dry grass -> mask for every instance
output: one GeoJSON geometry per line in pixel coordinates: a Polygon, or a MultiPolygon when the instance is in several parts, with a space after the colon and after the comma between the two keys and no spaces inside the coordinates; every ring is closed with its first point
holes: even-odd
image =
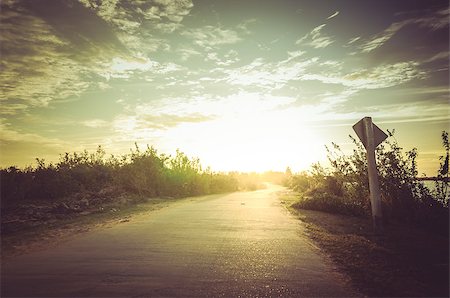
{"type": "Polygon", "coordinates": [[[114,204],[109,206],[104,205],[104,211],[86,214],[73,214],[47,220],[33,221],[24,221],[10,227],[7,231],[2,228],[1,241],[1,246],[2,258],[26,253],[32,251],[43,249],[69,239],[75,235],[99,228],[106,227],[125,222],[131,221],[137,216],[155,211],[184,200],[188,200],[188,198],[170,199],[152,198],[138,204],[118,206],[114,204]]]}
{"type": "Polygon", "coordinates": [[[438,235],[419,228],[397,223],[391,223],[385,227],[385,233],[382,237],[373,235],[370,219],[340,215],[308,210],[296,209],[290,207],[299,197],[293,192],[281,194],[281,199],[291,212],[306,224],[308,235],[322,250],[328,254],[340,269],[350,277],[355,288],[365,295],[380,297],[449,297],[449,241],[448,236],[438,235]]]}

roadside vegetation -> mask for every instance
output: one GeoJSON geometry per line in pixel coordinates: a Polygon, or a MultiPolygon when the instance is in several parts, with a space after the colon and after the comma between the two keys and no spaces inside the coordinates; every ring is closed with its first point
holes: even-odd
{"type": "Polygon", "coordinates": [[[2,207],[8,207],[24,201],[32,200],[36,202],[43,201],[55,201],[65,197],[96,192],[106,191],[111,195],[123,193],[132,194],[137,196],[156,197],[162,196],[177,197],[233,191],[239,188],[237,177],[213,172],[208,169],[203,170],[199,160],[194,158],[190,158],[180,151],[177,151],[175,156],[160,154],[152,147],[148,147],[143,152],[137,145],[128,155],[106,157],[106,153],[100,145],[95,152],[64,153],[56,164],[48,163],[41,159],[37,159],[37,166],[20,169],[13,167],[1,170],[1,185],[2,207]]]}
{"type": "Polygon", "coordinates": [[[143,150],[136,145],[128,154],[118,156],[108,155],[100,145],[94,153],[86,151],[61,154],[58,163],[47,163],[42,159],[37,159],[37,164],[22,169],[15,167],[0,169],[1,201],[1,224],[2,246],[10,244],[11,240],[26,234],[39,234],[47,229],[63,225],[67,221],[74,221],[89,214],[91,218],[106,219],[140,204],[155,203],[172,202],[179,198],[231,192],[241,190],[255,190],[264,187],[261,181],[266,176],[254,173],[216,173],[208,168],[204,169],[198,158],[190,158],[177,149],[175,156],[160,154],[152,147],[148,147],[143,150]],[[112,216],[97,216],[100,214],[108,214],[112,216]]]}
{"type": "Polygon", "coordinates": [[[357,140],[352,139],[356,147],[351,154],[345,155],[336,143],[328,148],[329,169],[316,164],[310,172],[294,174],[287,170],[285,184],[291,189],[281,196],[281,200],[305,225],[308,236],[323,250],[328,254],[338,267],[350,277],[353,286],[363,294],[372,297],[449,297],[449,188],[449,141],[447,132],[442,132],[443,154],[440,158],[440,166],[433,181],[434,187],[427,188],[418,175],[416,160],[418,154],[416,149],[404,152],[393,136],[393,132],[389,132],[389,139],[378,147],[376,152],[381,191],[385,230],[382,235],[375,235],[372,230],[371,215],[365,149],[357,140]]]}
{"type": "MultiPolygon", "coordinates": [[[[382,195],[382,205],[384,220],[388,223],[392,221],[399,221],[424,227],[448,236],[449,202],[450,192],[448,188],[449,180],[449,141],[447,132],[442,132],[442,141],[445,153],[440,157],[440,167],[437,171],[433,189],[428,188],[420,178],[418,174],[416,158],[418,154],[417,149],[404,152],[395,139],[393,132],[389,132],[389,138],[376,149],[377,164],[382,195]]],[[[331,147],[327,147],[330,168],[324,168],[319,164],[315,164],[310,172],[294,174],[287,170],[286,186],[298,193],[298,200],[293,204],[293,208],[308,209],[364,217],[370,217],[370,210],[369,190],[365,149],[359,141],[351,138],[356,147],[351,155],[344,154],[339,146],[333,143],[331,147]]]]}

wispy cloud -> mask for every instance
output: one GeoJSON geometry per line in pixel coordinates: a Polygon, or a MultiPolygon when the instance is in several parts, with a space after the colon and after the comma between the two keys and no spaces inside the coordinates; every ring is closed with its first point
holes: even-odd
{"type": "Polygon", "coordinates": [[[118,135],[119,139],[131,139],[139,141],[149,139],[160,136],[168,130],[184,124],[206,122],[211,120],[215,117],[210,110],[207,114],[202,110],[195,109],[196,102],[188,101],[184,98],[170,98],[159,101],[155,101],[148,103],[139,104],[133,107],[129,107],[126,112],[117,116],[112,123],[112,127],[118,135]]]}
{"type": "Polygon", "coordinates": [[[327,25],[326,24],[322,24],[322,25],[316,27],[310,32],[298,40],[296,42],[297,45],[306,45],[310,46],[314,48],[324,48],[334,43],[334,40],[330,37],[322,33],[323,28],[327,25]]]}
{"type": "Polygon", "coordinates": [[[398,22],[393,23],[387,28],[383,31],[373,36],[368,40],[364,41],[359,47],[362,53],[366,53],[370,52],[382,46],[389,40],[399,31],[406,26],[415,25],[432,30],[435,30],[443,28],[449,24],[449,8],[437,11],[436,11],[429,15],[415,18],[411,18],[398,22]]]}
{"type": "Polygon", "coordinates": [[[359,88],[368,89],[387,88],[405,83],[415,79],[423,79],[427,74],[418,68],[418,63],[413,61],[409,62],[403,62],[378,66],[373,69],[358,71],[345,76],[343,77],[349,86],[355,86],[359,88]]]}
{"type": "Polygon", "coordinates": [[[89,83],[82,80],[86,69],[70,58],[70,54],[57,50],[68,46],[67,42],[54,35],[51,27],[38,18],[21,14],[20,11],[5,11],[1,13],[2,25],[2,30],[0,35],[2,51],[2,71],[0,75],[1,86],[0,99],[3,105],[2,112],[13,113],[31,106],[45,106],[55,98],[66,98],[70,96],[78,95],[89,87],[89,83]]]}
{"type": "Polygon", "coordinates": [[[201,47],[207,49],[211,49],[221,45],[230,44],[234,44],[242,40],[242,38],[236,30],[217,27],[208,25],[203,27],[192,29],[188,29],[180,34],[192,40],[196,44],[201,47]]]}
{"type": "Polygon", "coordinates": [[[308,67],[315,65],[319,58],[311,58],[299,59],[300,55],[298,51],[293,54],[286,59],[275,63],[270,63],[261,58],[257,58],[247,65],[234,69],[224,69],[222,70],[226,75],[225,81],[233,85],[252,86],[257,86],[263,88],[280,88],[290,81],[299,79],[301,74],[305,73],[308,67]]]}
{"type": "Polygon", "coordinates": [[[326,73],[320,74],[306,74],[301,77],[302,80],[315,80],[330,84],[338,84],[357,89],[376,89],[396,86],[415,79],[421,79],[425,77],[426,73],[418,68],[418,63],[411,61],[409,62],[403,62],[392,64],[381,65],[370,69],[365,69],[337,76],[333,75],[327,75],[326,73]]]}
{"type": "Polygon", "coordinates": [[[105,127],[111,124],[107,121],[100,119],[90,119],[92,120],[87,120],[82,122],[83,125],[92,128],[98,128],[105,127]]]}
{"type": "Polygon", "coordinates": [[[165,74],[181,70],[183,68],[177,64],[171,63],[160,63],[143,57],[139,58],[126,59],[116,58],[112,59],[111,63],[106,67],[104,71],[98,73],[102,76],[108,80],[112,78],[122,78],[127,79],[134,75],[142,73],[148,74],[165,74]]]}
{"type": "Polygon", "coordinates": [[[380,47],[390,39],[402,28],[410,22],[400,22],[398,23],[394,23],[392,24],[386,29],[382,32],[374,36],[368,41],[361,45],[359,48],[363,53],[366,53],[374,50],[380,47]]]}
{"type": "Polygon", "coordinates": [[[191,48],[181,48],[176,51],[178,55],[179,54],[181,61],[186,61],[190,58],[194,56],[198,56],[202,54],[198,51],[191,48]]]}
{"type": "Polygon", "coordinates": [[[176,0],[130,1],[108,0],[99,2],[95,0],[79,0],[85,7],[95,12],[97,15],[114,28],[115,34],[121,42],[134,56],[138,56],[143,53],[148,54],[163,50],[170,50],[169,42],[164,38],[159,37],[174,32],[184,27],[181,23],[186,16],[188,16],[194,5],[191,0],[176,0]]]}
{"type": "MultiPolygon", "coordinates": [[[[180,23],[186,15],[188,15],[193,6],[192,0],[164,0],[142,1],[134,1],[124,2],[117,0],[108,0],[99,2],[94,0],[78,0],[85,6],[95,11],[100,17],[116,26],[118,28],[129,33],[134,33],[143,23],[136,20],[145,20],[158,24],[175,25],[180,23]]],[[[167,32],[164,28],[163,30],[167,32]]]]}
{"type": "Polygon", "coordinates": [[[359,36],[357,37],[351,38],[347,43],[347,45],[350,45],[361,39],[361,37],[359,36]]]}
{"type": "Polygon", "coordinates": [[[450,51],[443,51],[434,55],[428,59],[427,59],[423,62],[427,63],[432,62],[439,60],[448,60],[450,56],[450,51]]]}
{"type": "Polygon", "coordinates": [[[69,143],[57,138],[50,138],[42,136],[39,134],[20,131],[19,129],[15,128],[10,124],[0,119],[0,146],[2,149],[2,157],[0,162],[0,166],[8,166],[15,165],[22,166],[25,164],[32,164],[35,160],[36,157],[45,158],[51,157],[53,159],[66,148],[69,148],[69,143]],[[37,148],[32,152],[28,152],[25,156],[20,154],[23,148],[30,148],[28,147],[37,148]],[[4,150],[7,145],[10,148],[14,148],[14,150],[4,150]]]}
{"type": "Polygon", "coordinates": [[[99,2],[95,1],[83,0],[79,3],[57,2],[46,10],[46,0],[40,5],[34,2],[9,1],[2,2],[1,27],[2,72],[0,76],[1,87],[2,114],[16,114],[30,108],[47,106],[53,101],[76,97],[91,89],[100,87],[103,82],[112,78],[127,79],[137,74],[147,73],[154,74],[164,74],[177,71],[182,67],[173,63],[162,63],[149,59],[145,53],[170,49],[166,40],[149,35],[150,30],[141,30],[144,23],[135,21],[143,18],[152,22],[153,27],[162,23],[177,24],[188,14],[193,4],[189,1],[172,1],[158,0],[150,3],[146,1],[123,2],[112,0],[99,2]],[[78,18],[84,21],[74,23],[78,18]]]}
{"type": "MultiPolygon", "coordinates": [[[[381,11],[369,11],[367,5],[357,5],[351,8],[344,2],[332,8],[291,1],[275,6],[269,1],[249,2],[239,6],[239,14],[219,1],[167,0],[98,0],[40,1],[4,0],[1,4],[0,44],[2,55],[0,79],[1,114],[7,121],[2,124],[0,140],[29,148],[44,148],[52,152],[72,147],[74,143],[88,147],[97,142],[126,151],[134,140],[159,146],[190,148],[195,152],[203,144],[203,153],[214,152],[237,142],[247,145],[249,154],[261,147],[272,146],[273,152],[280,152],[279,143],[291,148],[292,135],[308,135],[309,127],[349,125],[368,113],[385,123],[423,121],[435,123],[448,121],[448,39],[449,8],[437,10],[430,5],[422,3],[412,12],[407,5],[387,6],[381,11]],[[311,26],[309,11],[324,21],[311,26]],[[266,136],[275,140],[268,145],[266,136]],[[407,37],[413,31],[417,38],[407,37]],[[295,130],[307,126],[304,132],[295,130]],[[100,109],[98,114],[89,107],[100,109]],[[402,7],[403,13],[398,13],[398,7],[402,7]],[[45,136],[60,136],[54,139],[45,136]]],[[[301,150],[302,145],[296,142],[294,150],[301,150]]]]}
{"type": "Polygon", "coordinates": [[[337,11],[331,15],[330,16],[326,18],[328,20],[333,18],[337,16],[338,14],[339,16],[339,13],[341,12],[337,11]]]}
{"type": "Polygon", "coordinates": [[[208,61],[213,61],[216,65],[224,67],[229,66],[239,61],[240,61],[238,54],[235,50],[231,50],[224,54],[225,55],[220,55],[216,52],[211,52],[207,54],[206,59],[208,61]]]}

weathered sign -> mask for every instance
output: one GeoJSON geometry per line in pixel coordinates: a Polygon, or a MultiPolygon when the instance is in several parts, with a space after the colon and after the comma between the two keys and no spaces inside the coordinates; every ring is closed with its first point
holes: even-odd
{"type": "MultiPolygon", "coordinates": [[[[366,130],[364,124],[364,119],[367,118],[371,118],[369,117],[365,117],[355,124],[353,127],[354,130],[366,149],[367,149],[367,137],[366,130]]],[[[373,129],[374,147],[376,147],[380,144],[388,137],[387,134],[382,131],[378,126],[373,123],[372,122],[373,129]]]]}
{"type": "Polygon", "coordinates": [[[381,196],[375,157],[375,148],[388,137],[380,128],[373,123],[371,117],[365,117],[352,126],[353,128],[366,149],[368,165],[368,170],[369,186],[371,206],[374,231],[377,234],[381,234],[383,230],[381,203],[381,196]]]}

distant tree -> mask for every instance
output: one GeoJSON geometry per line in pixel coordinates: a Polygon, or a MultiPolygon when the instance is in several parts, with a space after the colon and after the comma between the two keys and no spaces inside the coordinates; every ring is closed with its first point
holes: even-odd
{"type": "Polygon", "coordinates": [[[449,201],[448,187],[449,181],[449,165],[450,145],[448,137],[448,132],[444,131],[441,133],[442,142],[445,152],[445,154],[439,157],[440,162],[440,166],[437,175],[437,179],[435,182],[435,189],[436,197],[444,204],[448,207],[449,201]]]}

